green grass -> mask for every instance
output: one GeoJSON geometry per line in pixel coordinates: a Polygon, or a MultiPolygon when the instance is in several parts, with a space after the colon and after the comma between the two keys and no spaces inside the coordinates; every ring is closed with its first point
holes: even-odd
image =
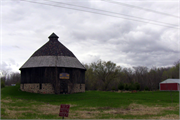
{"type": "Polygon", "coordinates": [[[60,117],[58,115],[48,114],[39,113],[40,112],[36,109],[32,107],[34,106],[47,105],[47,104],[60,106],[60,104],[66,104],[77,105],[69,109],[73,112],[81,110],[85,110],[91,112],[87,114],[92,114],[90,113],[94,111],[91,108],[97,108],[97,109],[99,116],[94,114],[95,118],[99,118],[101,119],[108,118],[106,119],[113,118],[118,118],[131,119],[135,118],[140,119],[152,117],[152,115],[145,115],[111,114],[105,114],[104,111],[108,108],[107,110],[109,110],[117,108],[125,109],[129,107],[132,103],[152,107],[157,105],[161,107],[170,107],[170,106],[175,108],[177,109],[168,110],[164,110],[159,114],[153,116],[162,116],[166,115],[171,114],[179,115],[179,110],[177,107],[179,104],[179,92],[172,92],[172,98],[170,92],[161,91],[149,92],[126,93],[107,92],[101,91],[86,91],[85,93],[65,94],[58,95],[52,94],[38,94],[25,92],[21,91],[19,86],[9,86],[11,87],[6,87],[1,89],[1,99],[4,100],[11,100],[14,102],[2,102],[2,106],[1,111],[2,118],[9,118],[6,111],[5,106],[7,106],[9,110],[14,110],[18,111],[29,110],[36,111],[37,113],[33,113],[29,112],[25,113],[21,113],[21,116],[17,117],[18,116],[14,115],[14,118],[24,119],[28,118],[29,119],[37,118],[46,119],[54,118],[55,119],[60,117]],[[173,97],[173,102],[172,100],[173,97]]]}

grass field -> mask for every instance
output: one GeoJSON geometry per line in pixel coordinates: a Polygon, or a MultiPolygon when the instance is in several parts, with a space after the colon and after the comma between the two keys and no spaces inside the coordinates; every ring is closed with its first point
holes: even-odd
{"type": "Polygon", "coordinates": [[[62,119],[57,115],[59,114],[60,104],[70,104],[69,117],[64,119],[179,119],[179,92],[161,92],[163,91],[147,92],[127,93],[110,92],[96,91],[86,91],[85,93],[67,94],[59,95],[43,94],[39,94],[23,92],[19,89],[19,86],[12,86],[10,87],[6,87],[1,89],[1,118],[4,119],[62,119]]]}

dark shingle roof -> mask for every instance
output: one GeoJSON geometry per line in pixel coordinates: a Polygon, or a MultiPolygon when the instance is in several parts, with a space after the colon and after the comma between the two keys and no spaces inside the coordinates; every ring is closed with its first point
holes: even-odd
{"type": "Polygon", "coordinates": [[[75,57],[75,56],[71,51],[58,41],[58,36],[54,33],[52,33],[49,37],[49,41],[40,48],[35,52],[34,53],[31,57],[38,56],[64,56],[75,57]]]}
{"type": "Polygon", "coordinates": [[[50,39],[51,38],[60,38],[54,33],[52,33],[48,38],[50,39]]]}
{"type": "Polygon", "coordinates": [[[58,37],[59,38],[55,33],[52,33],[49,37],[49,41],[36,51],[34,53],[24,64],[20,69],[20,70],[26,68],[43,67],[59,67],[76,68],[83,69],[87,70],[85,68],[75,56],[71,51],[58,41],[58,37]]]}

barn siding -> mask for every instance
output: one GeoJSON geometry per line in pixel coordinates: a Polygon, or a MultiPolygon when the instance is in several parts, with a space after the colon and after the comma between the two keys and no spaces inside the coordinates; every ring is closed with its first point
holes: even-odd
{"type": "Polygon", "coordinates": [[[177,91],[178,89],[178,84],[176,83],[161,83],[160,86],[160,90],[164,91],[162,90],[166,91],[167,89],[169,91],[170,90],[177,91]]]}
{"type": "MultiPolygon", "coordinates": [[[[58,71],[56,74],[55,68],[30,68],[28,69],[22,69],[21,72],[21,83],[47,83],[51,82],[52,79],[56,79],[56,76],[59,80],[59,74],[63,72],[62,69],[63,68],[58,68],[57,67],[58,71]]],[[[85,82],[85,71],[80,69],[73,69],[67,68],[66,67],[65,72],[70,74],[70,79],[68,79],[72,82],[74,82],[80,84],[80,83],[84,84],[85,82]]]]}
{"type": "MultiPolygon", "coordinates": [[[[53,90],[55,89],[55,91],[53,91],[57,94],[60,94],[60,85],[62,80],[60,79],[59,78],[59,74],[64,72],[70,74],[70,79],[66,81],[67,85],[67,88],[70,89],[70,88],[69,84],[77,84],[72,87],[74,87],[72,93],[75,92],[79,91],[80,92],[85,91],[85,70],[81,69],[71,68],[65,68],[47,67],[42,67],[40,68],[31,68],[21,69],[21,84],[45,84],[49,83],[52,84],[53,90]],[[83,86],[82,88],[78,87],[77,86],[78,83],[78,86],[83,86]]],[[[25,91],[27,90],[25,89],[24,89],[25,91]]]]}

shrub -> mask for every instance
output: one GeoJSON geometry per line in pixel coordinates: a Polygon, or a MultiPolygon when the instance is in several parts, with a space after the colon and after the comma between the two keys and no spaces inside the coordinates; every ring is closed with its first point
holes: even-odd
{"type": "Polygon", "coordinates": [[[140,85],[137,81],[135,84],[136,90],[140,90],[140,85]]]}
{"type": "Polygon", "coordinates": [[[136,90],[136,87],[134,83],[132,83],[129,85],[129,89],[132,90],[136,90]]]}
{"type": "Polygon", "coordinates": [[[149,88],[149,87],[146,86],[144,90],[147,91],[151,90],[149,88]]]}
{"type": "Polygon", "coordinates": [[[129,90],[129,84],[125,83],[127,84],[124,84],[124,88],[125,90],[129,90]]]}
{"type": "Polygon", "coordinates": [[[1,88],[4,88],[5,86],[5,82],[1,80],[1,88]]]}
{"type": "Polygon", "coordinates": [[[18,82],[17,81],[16,86],[20,86],[20,82],[18,82]]]}
{"type": "Polygon", "coordinates": [[[120,90],[124,90],[124,85],[121,81],[118,86],[119,91],[120,90]]]}
{"type": "Polygon", "coordinates": [[[113,86],[111,90],[114,91],[117,89],[113,86]]]}

